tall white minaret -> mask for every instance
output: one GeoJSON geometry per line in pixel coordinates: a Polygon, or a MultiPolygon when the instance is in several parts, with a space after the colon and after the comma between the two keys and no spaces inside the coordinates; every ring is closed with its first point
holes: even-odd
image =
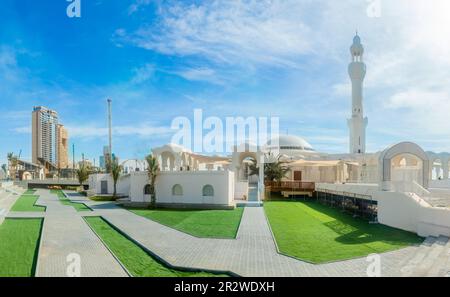
{"type": "Polygon", "coordinates": [[[348,121],[350,136],[350,153],[357,154],[365,153],[366,147],[366,141],[365,134],[368,121],[367,117],[364,117],[363,108],[363,83],[366,72],[366,66],[363,62],[364,49],[360,38],[357,33],[353,40],[353,43],[350,49],[352,61],[349,65],[349,73],[352,83],[352,117],[348,121]]]}

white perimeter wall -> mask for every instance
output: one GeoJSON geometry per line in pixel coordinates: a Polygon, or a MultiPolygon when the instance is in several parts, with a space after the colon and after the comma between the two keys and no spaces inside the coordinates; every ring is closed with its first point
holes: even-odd
{"type": "Polygon", "coordinates": [[[412,232],[424,237],[431,236],[440,236],[438,235],[450,236],[450,208],[440,208],[432,207],[416,194],[390,191],[380,191],[377,184],[336,184],[318,183],[316,186],[316,191],[326,190],[340,193],[344,192],[372,196],[373,200],[378,202],[378,221],[383,224],[389,226],[412,232]]]}
{"type": "Polygon", "coordinates": [[[375,193],[375,197],[378,202],[378,221],[383,224],[393,227],[409,231],[414,232],[421,236],[440,236],[438,235],[450,236],[450,209],[431,207],[423,200],[418,196],[413,194],[396,192],[379,191],[375,193]]]}
{"type": "Polygon", "coordinates": [[[201,204],[220,205],[231,206],[234,202],[234,173],[230,171],[182,171],[178,172],[161,172],[157,178],[156,187],[156,191],[157,203],[193,204],[201,204]],[[211,185],[214,189],[214,197],[203,197],[202,189],[206,185],[211,185]],[[172,195],[172,187],[177,184],[181,185],[183,189],[183,196],[176,196],[172,195]]]}
{"type": "MultiPolygon", "coordinates": [[[[204,204],[228,206],[232,206],[234,203],[235,184],[234,183],[234,173],[230,171],[181,171],[177,172],[160,172],[156,181],[156,191],[157,203],[196,204],[204,204]],[[214,197],[204,197],[202,192],[205,185],[211,185],[214,189],[214,197]],[[181,185],[183,189],[183,196],[172,196],[172,189],[175,184],[181,185]]],[[[117,185],[117,194],[128,196],[132,202],[150,202],[151,196],[144,194],[144,188],[149,182],[148,176],[146,172],[133,172],[120,178],[117,185]]],[[[89,176],[89,195],[101,194],[101,181],[108,181],[108,194],[113,194],[113,180],[109,174],[94,174],[89,176]]]]}
{"type": "Polygon", "coordinates": [[[144,190],[146,185],[149,184],[149,178],[147,172],[132,172],[130,175],[130,179],[128,183],[129,185],[129,196],[132,202],[143,202],[148,203],[152,200],[151,199],[150,195],[146,195],[144,194],[144,190]]]}
{"type": "MultiPolygon", "coordinates": [[[[89,185],[89,189],[88,193],[91,195],[96,195],[101,194],[101,181],[107,181],[108,185],[108,195],[112,195],[114,191],[114,187],[113,180],[110,174],[90,174],[88,181],[89,185]]],[[[128,196],[130,191],[130,175],[124,175],[120,177],[120,178],[117,184],[117,194],[122,195],[128,196]]]]}

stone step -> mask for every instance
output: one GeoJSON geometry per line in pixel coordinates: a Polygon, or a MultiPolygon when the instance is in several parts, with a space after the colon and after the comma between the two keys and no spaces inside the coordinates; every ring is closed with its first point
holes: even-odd
{"type": "Polygon", "coordinates": [[[427,275],[434,266],[436,266],[438,260],[441,254],[445,251],[445,247],[448,242],[449,238],[440,235],[430,248],[428,253],[424,259],[418,264],[412,272],[410,276],[417,277],[422,277],[427,275]]]}
{"type": "Polygon", "coordinates": [[[423,261],[437,239],[436,237],[431,236],[426,238],[424,242],[418,247],[417,248],[415,252],[407,259],[405,263],[402,263],[400,271],[402,276],[410,276],[414,271],[417,266],[418,265],[423,261]]]}
{"type": "Polygon", "coordinates": [[[410,247],[411,251],[411,253],[401,261],[399,263],[400,267],[406,266],[408,263],[408,262],[412,260],[420,250],[426,247],[430,246],[434,243],[437,238],[433,237],[426,237],[423,242],[420,244],[413,246],[410,247]]]}
{"type": "Polygon", "coordinates": [[[450,242],[449,238],[447,238],[447,242],[443,249],[441,253],[436,259],[433,265],[429,271],[427,272],[426,276],[434,277],[437,276],[443,277],[444,276],[450,277],[450,242]]]}

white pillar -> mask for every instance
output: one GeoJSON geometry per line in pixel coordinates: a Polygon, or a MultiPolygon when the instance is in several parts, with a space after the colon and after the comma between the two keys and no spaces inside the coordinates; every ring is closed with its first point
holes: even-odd
{"type": "Polygon", "coordinates": [[[449,179],[449,159],[444,159],[440,162],[442,162],[443,176],[443,178],[444,180],[449,179]]]}
{"type": "Polygon", "coordinates": [[[265,197],[265,186],[264,182],[265,178],[264,169],[264,157],[265,156],[261,155],[259,157],[259,173],[258,192],[258,201],[261,202],[265,197]]]}

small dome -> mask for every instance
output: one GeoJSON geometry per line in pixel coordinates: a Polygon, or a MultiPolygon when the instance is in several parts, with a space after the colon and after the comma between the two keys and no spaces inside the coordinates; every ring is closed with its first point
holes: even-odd
{"type": "Polygon", "coordinates": [[[360,35],[355,35],[355,37],[353,39],[353,43],[356,44],[361,44],[361,40],[359,36],[360,35]]]}

